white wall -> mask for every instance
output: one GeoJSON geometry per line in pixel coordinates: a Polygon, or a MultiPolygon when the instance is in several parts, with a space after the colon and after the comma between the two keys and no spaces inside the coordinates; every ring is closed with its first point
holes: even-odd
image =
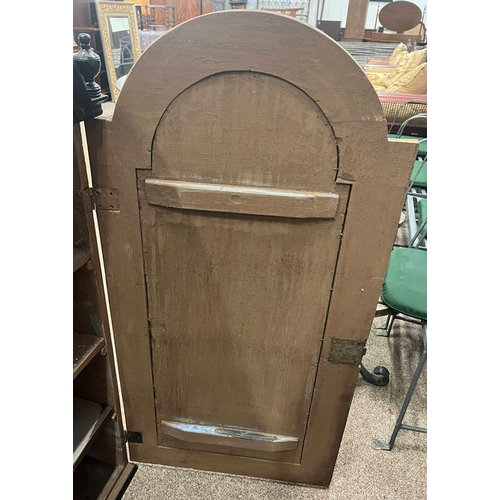
{"type": "MultiPolygon", "coordinates": [[[[322,19],[325,20],[330,20],[341,21],[341,26],[345,27],[347,15],[349,0],[325,0],[322,19]]],[[[377,12],[387,3],[385,2],[370,1],[369,3],[365,29],[376,29],[381,26],[377,18],[377,12]]],[[[310,0],[310,6],[308,23],[315,26],[318,9],[320,13],[321,11],[322,0],[310,0]]],[[[410,0],[420,8],[423,13],[427,5],[427,0],[410,0]]],[[[424,22],[425,22],[427,15],[425,15],[424,22]]]]}

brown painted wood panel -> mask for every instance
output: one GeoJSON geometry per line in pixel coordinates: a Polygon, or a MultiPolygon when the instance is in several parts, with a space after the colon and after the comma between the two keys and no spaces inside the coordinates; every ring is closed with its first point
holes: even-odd
{"type": "Polygon", "coordinates": [[[99,211],[124,397],[129,430],[143,433],[143,444],[130,443],[131,460],[183,466],[328,486],[358,375],[358,365],[329,362],[328,347],[331,338],[362,340],[367,339],[416,152],[417,141],[388,141],[386,124],[378,97],[357,63],[328,36],[291,18],[257,11],[229,11],[202,16],[169,32],[141,56],[112,112],[90,125],[91,160],[98,186],[115,188],[120,194],[120,209],[99,211]],[[206,210],[207,199],[171,206],[169,201],[187,183],[245,189],[331,194],[339,197],[335,219],[317,219],[206,210]],[[258,443],[276,436],[297,438],[297,450],[270,451],[258,443]],[[231,445],[230,438],[241,439],[242,432],[255,441],[253,449],[231,445]],[[147,185],[177,186],[177,191],[147,193],[147,185]],[[213,444],[217,429],[224,438],[213,444]],[[181,433],[172,434],[172,422],[181,433]]]}
{"type": "MultiPolygon", "coordinates": [[[[232,450],[227,439],[219,445],[181,440],[163,431],[162,421],[213,425],[288,436],[303,441],[307,420],[343,219],[329,221],[293,220],[312,216],[332,218],[339,198],[334,181],[337,163],[337,145],[332,128],[314,101],[300,90],[281,79],[253,73],[241,72],[217,75],[202,81],[178,96],[166,111],[154,137],[152,173],[139,175],[141,193],[143,176],[146,187],[158,189],[164,176],[163,187],[192,184],[187,179],[202,180],[216,190],[254,194],[254,209],[242,214],[209,213],[213,208],[200,203],[197,211],[158,208],[158,190],[152,204],[151,193],[140,197],[152,343],[159,443],[164,446],[196,449],[229,453],[298,463],[302,449],[270,453],[256,446],[253,453],[237,439],[232,450]],[[323,188],[323,199],[335,203],[318,212],[297,205],[297,200],[312,200],[311,191],[323,188]],[[175,364],[180,368],[174,373],[168,368],[175,364]],[[266,217],[249,216],[253,211],[266,217]]],[[[343,187],[341,204],[345,207],[347,188],[343,187]]]]}

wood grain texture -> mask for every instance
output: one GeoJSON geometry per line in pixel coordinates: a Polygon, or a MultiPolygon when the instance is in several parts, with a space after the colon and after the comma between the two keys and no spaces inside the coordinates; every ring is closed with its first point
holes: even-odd
{"type": "Polygon", "coordinates": [[[150,204],[172,208],[253,215],[257,215],[296,218],[315,218],[334,219],[337,210],[338,196],[332,193],[326,193],[250,187],[162,180],[154,179],[146,179],[146,193],[147,199],[150,204]]]}
{"type": "Polygon", "coordinates": [[[213,12],[213,0],[202,0],[202,14],[207,14],[211,12],[213,12]]]}
{"type": "Polygon", "coordinates": [[[338,365],[327,361],[329,337],[363,340],[368,336],[417,147],[417,142],[389,141],[380,101],[359,65],[328,36],[289,17],[255,11],[235,11],[210,14],[184,23],[161,38],[145,52],[128,77],[112,118],[94,121],[91,155],[101,187],[112,186],[120,191],[120,211],[100,214],[114,320],[120,333],[117,341],[129,429],[143,433],[144,444],[130,444],[131,460],[199,468],[326,486],[330,480],[358,374],[358,365],[338,365]],[[182,209],[151,203],[145,187],[159,181],[302,192],[332,193],[339,197],[336,219],[307,219],[182,209]],[[242,450],[227,444],[195,443],[163,432],[161,421],[240,428],[244,431],[294,436],[299,439],[297,451],[242,450]]]}
{"type": "Polygon", "coordinates": [[[173,5],[175,6],[176,26],[188,20],[201,15],[202,13],[202,0],[173,0],[173,5]]]}

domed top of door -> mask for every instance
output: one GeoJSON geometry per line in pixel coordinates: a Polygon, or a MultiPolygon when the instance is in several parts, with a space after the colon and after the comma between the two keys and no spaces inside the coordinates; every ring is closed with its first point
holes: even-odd
{"type": "Polygon", "coordinates": [[[320,31],[290,17],[262,11],[224,11],[201,16],[188,21],[173,29],[160,38],[145,51],[130,73],[116,106],[113,119],[113,135],[110,139],[115,153],[108,161],[119,166],[129,166],[133,168],[151,168],[151,152],[154,133],[163,113],[176,97],[191,86],[213,75],[230,72],[254,72],[278,78],[298,88],[317,104],[334,130],[340,149],[343,141],[363,139],[362,143],[372,146],[386,142],[386,126],[381,105],[375,91],[357,62],[337,43],[320,31]]]}

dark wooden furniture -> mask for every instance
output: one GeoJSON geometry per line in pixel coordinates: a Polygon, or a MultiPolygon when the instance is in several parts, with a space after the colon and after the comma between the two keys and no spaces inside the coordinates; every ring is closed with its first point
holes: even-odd
{"type": "Polygon", "coordinates": [[[369,0],[349,0],[348,7],[345,30],[344,29],[344,40],[363,40],[364,35],[366,20],[368,10],[369,0]]]}
{"type": "Polygon", "coordinates": [[[380,10],[378,18],[382,28],[380,32],[373,32],[369,34],[365,34],[365,39],[376,42],[412,42],[416,43],[424,41],[425,35],[425,28],[422,22],[422,12],[417,5],[408,1],[401,0],[387,4],[380,10]],[[418,26],[421,26],[417,33],[407,33],[412,30],[418,26]]]}
{"type": "Polygon", "coordinates": [[[422,18],[422,12],[419,7],[411,2],[400,0],[401,1],[386,4],[380,11],[379,16],[379,21],[384,28],[402,35],[406,31],[410,30],[418,25],[422,18]]]}
{"type": "Polygon", "coordinates": [[[417,141],[388,141],[381,102],[360,66],[335,41],[294,18],[261,11],[230,10],[193,19],[166,33],[145,51],[128,77],[118,105],[110,104],[103,115],[86,123],[90,159],[107,280],[128,432],[131,461],[172,465],[325,486],[330,483],[367,338],[369,334],[417,150],[417,141]]]}
{"type": "MultiPolygon", "coordinates": [[[[86,142],[84,128],[85,113],[95,117],[96,107],[85,104],[81,94],[73,98],[78,107],[74,112],[73,135],[73,193],[74,197],[73,218],[73,430],[73,499],[78,500],[111,500],[116,499],[136,468],[128,462],[125,446],[125,437],[119,400],[117,379],[103,283],[103,273],[99,256],[94,214],[95,214],[94,196],[87,170],[85,155],[86,142]]],[[[74,73],[74,93],[79,93],[84,84],[78,86],[78,73],[74,73]]]]}
{"type": "Polygon", "coordinates": [[[149,30],[167,30],[172,28],[176,25],[175,12],[175,6],[169,5],[162,1],[161,3],[155,4],[148,4],[143,6],[144,11],[142,17],[144,29],[149,30]]]}

